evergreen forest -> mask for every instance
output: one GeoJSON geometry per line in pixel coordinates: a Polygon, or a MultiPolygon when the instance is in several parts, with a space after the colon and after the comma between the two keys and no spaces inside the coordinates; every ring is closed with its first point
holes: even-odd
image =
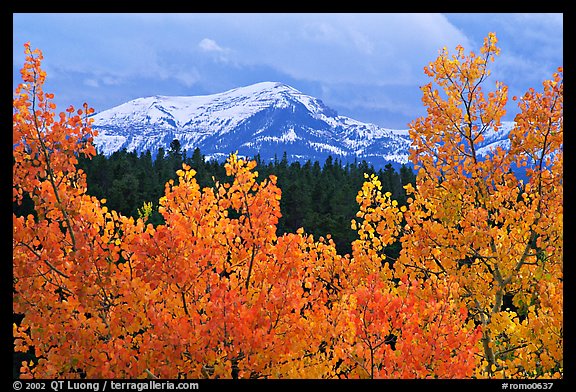
{"type": "MultiPolygon", "coordinates": [[[[277,234],[294,233],[300,228],[317,238],[329,234],[335,243],[339,254],[351,253],[351,244],[357,237],[357,232],[351,228],[351,220],[355,218],[358,208],[356,197],[365,180],[365,175],[375,174],[380,178],[384,192],[390,192],[400,205],[406,205],[406,194],[403,185],[415,182],[415,174],[409,166],[403,164],[397,172],[391,163],[380,169],[376,169],[364,161],[350,164],[329,157],[323,162],[288,162],[285,152],[282,157],[270,162],[263,162],[259,156],[255,157],[260,182],[272,175],[278,176],[278,184],[283,193],[280,202],[282,215],[277,226],[277,234]]],[[[142,154],[120,150],[108,156],[99,153],[90,159],[81,158],[78,165],[87,175],[88,193],[101,199],[105,199],[108,207],[125,215],[137,218],[144,203],[152,203],[152,212],[148,221],[154,225],[165,223],[158,211],[158,200],[163,195],[166,182],[177,177],[175,173],[185,163],[196,171],[196,179],[201,187],[213,187],[216,182],[225,182],[231,180],[226,174],[223,162],[208,159],[196,148],[190,156],[181,149],[179,141],[174,139],[167,150],[161,149],[154,159],[149,150],[142,154]]],[[[398,250],[393,246],[388,249],[390,256],[398,250]]]]}

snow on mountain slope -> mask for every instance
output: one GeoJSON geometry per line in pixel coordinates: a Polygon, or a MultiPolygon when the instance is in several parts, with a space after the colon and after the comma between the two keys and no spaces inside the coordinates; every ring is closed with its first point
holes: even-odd
{"type": "Polygon", "coordinates": [[[508,139],[508,135],[515,125],[515,122],[511,121],[502,121],[501,126],[497,129],[489,129],[485,131],[484,135],[484,140],[480,143],[478,148],[477,153],[480,157],[487,155],[492,150],[499,146],[504,149],[508,149],[510,146],[510,140],[508,139]]]}
{"type": "MultiPolygon", "coordinates": [[[[190,153],[197,147],[208,157],[221,160],[237,150],[240,155],[251,157],[260,154],[261,159],[266,160],[282,156],[285,151],[290,161],[323,161],[330,155],[343,162],[366,161],[378,168],[390,163],[397,165],[408,162],[408,152],[410,141],[407,130],[397,130],[384,128],[339,115],[318,99],[279,82],[263,82],[216,94],[200,96],[158,96],[139,98],[94,115],[93,127],[100,133],[95,139],[97,150],[107,155],[124,148],[140,153],[149,149],[154,156],[161,147],[167,150],[171,141],[178,138],[183,149],[190,153]]],[[[500,141],[502,136],[499,132],[486,138],[484,145],[488,148],[491,143],[500,141]]]]}

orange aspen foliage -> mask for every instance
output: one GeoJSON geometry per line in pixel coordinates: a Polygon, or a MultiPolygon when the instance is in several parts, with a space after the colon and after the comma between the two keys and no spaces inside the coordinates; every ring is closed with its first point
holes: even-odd
{"type": "Polygon", "coordinates": [[[111,376],[100,356],[107,352],[107,337],[110,332],[110,313],[117,295],[114,278],[119,251],[116,241],[119,218],[106,212],[102,202],[86,194],[85,174],[74,166],[80,153],[90,157],[96,153],[91,141],[94,134],[90,128],[88,117],[93,111],[86,106],[77,112],[72,106],[56,117],[53,110],[52,95],[44,93],[42,88],[46,74],[40,69],[41,53],[33,50],[26,44],[26,63],[22,70],[23,83],[15,90],[13,122],[13,202],[20,202],[24,194],[28,194],[34,202],[36,216],[13,217],[13,312],[25,316],[22,322],[14,328],[15,350],[26,351],[29,346],[33,346],[38,364],[24,372],[23,377],[36,376],[36,369],[41,369],[40,377],[50,378],[63,376],[76,377],[93,367],[101,376],[111,376]],[[79,344],[91,350],[78,350],[79,344]]]}
{"type": "Polygon", "coordinates": [[[406,208],[390,198],[391,194],[382,192],[381,184],[377,177],[369,176],[358,194],[360,209],[357,215],[361,220],[352,224],[359,232],[359,239],[354,242],[352,257],[344,268],[345,294],[341,300],[347,310],[342,317],[352,332],[342,334],[343,338],[339,345],[346,377],[368,378],[468,378],[474,375],[479,348],[477,344],[481,336],[481,329],[469,321],[466,306],[457,301],[460,289],[458,282],[453,278],[445,279],[435,276],[422,278],[399,274],[382,252],[384,247],[392,243],[402,230],[403,218],[406,208]]]}

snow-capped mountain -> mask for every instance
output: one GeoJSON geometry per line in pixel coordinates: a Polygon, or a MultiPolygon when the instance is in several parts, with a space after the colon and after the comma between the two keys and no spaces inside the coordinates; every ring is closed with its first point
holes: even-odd
{"type": "MultiPolygon", "coordinates": [[[[281,158],[285,151],[289,161],[324,161],[329,155],[344,162],[360,161],[364,160],[378,168],[390,163],[397,165],[408,162],[408,151],[411,143],[407,130],[388,129],[339,115],[320,100],[281,83],[273,82],[263,82],[217,94],[201,96],[156,96],[136,99],[93,115],[93,126],[99,133],[94,142],[99,152],[108,155],[123,148],[140,153],[149,149],[154,156],[160,147],[166,150],[174,139],[178,139],[183,150],[191,153],[197,146],[207,158],[222,160],[237,150],[239,155],[250,157],[260,154],[262,160],[281,158]]],[[[499,132],[484,143],[499,142],[503,135],[499,132]]]]}

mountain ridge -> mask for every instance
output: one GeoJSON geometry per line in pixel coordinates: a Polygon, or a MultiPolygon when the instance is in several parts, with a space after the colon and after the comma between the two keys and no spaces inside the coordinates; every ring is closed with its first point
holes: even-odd
{"type": "MultiPolygon", "coordinates": [[[[253,157],[259,154],[262,160],[271,160],[285,152],[289,161],[324,161],[329,155],[345,163],[364,160],[378,168],[390,163],[396,166],[408,163],[408,155],[411,142],[407,130],[386,128],[339,115],[320,100],[283,83],[267,81],[236,88],[215,94],[192,96],[169,96],[157,95],[135,99],[93,115],[93,128],[99,132],[94,141],[99,152],[108,155],[123,148],[141,153],[149,149],[154,157],[162,146],[166,151],[173,139],[178,139],[183,150],[191,152],[198,147],[208,159],[224,160],[230,153],[236,152],[242,156],[253,157]]],[[[498,132],[493,135],[492,142],[500,142],[508,132],[498,132]]]]}

